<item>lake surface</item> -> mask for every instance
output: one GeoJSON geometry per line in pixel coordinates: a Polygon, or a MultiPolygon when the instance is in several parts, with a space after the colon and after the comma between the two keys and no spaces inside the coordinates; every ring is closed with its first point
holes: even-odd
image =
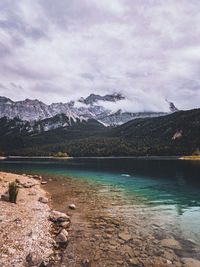
{"type": "Polygon", "coordinates": [[[92,186],[98,188],[96,192],[98,198],[107,199],[107,201],[113,202],[113,207],[108,210],[115,216],[120,216],[131,225],[132,221],[135,217],[135,215],[143,213],[145,220],[149,221],[152,225],[157,221],[161,226],[165,225],[168,230],[176,232],[182,238],[192,240],[199,246],[200,240],[200,161],[193,161],[181,160],[174,158],[158,158],[78,158],[66,160],[62,159],[9,159],[0,161],[0,170],[5,171],[32,174],[30,173],[40,174],[46,177],[56,177],[62,179],[69,177],[71,182],[75,184],[92,184],[92,186]]]}

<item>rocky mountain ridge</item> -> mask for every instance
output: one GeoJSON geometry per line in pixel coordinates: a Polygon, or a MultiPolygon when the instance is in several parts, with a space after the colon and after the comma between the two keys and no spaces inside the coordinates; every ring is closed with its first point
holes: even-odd
{"type": "MultiPolygon", "coordinates": [[[[53,118],[60,114],[64,114],[68,118],[67,123],[91,119],[94,119],[100,122],[106,126],[115,126],[120,125],[134,119],[138,118],[155,117],[165,115],[168,113],[158,112],[140,112],[136,113],[130,112],[123,112],[121,109],[116,112],[106,108],[101,104],[99,104],[99,101],[108,102],[117,102],[125,99],[125,97],[120,94],[116,93],[115,94],[107,95],[103,96],[92,94],[85,98],[81,98],[77,101],[72,101],[65,103],[53,103],[48,105],[36,99],[34,100],[27,99],[23,101],[12,101],[11,99],[4,97],[0,97],[0,118],[5,117],[12,119],[17,118],[23,121],[31,122],[32,128],[39,124],[36,122],[43,120],[53,118]]],[[[173,112],[178,110],[173,103],[169,102],[169,112],[173,112]]],[[[49,127],[47,125],[52,124],[49,120],[47,124],[46,130],[53,129],[55,126],[49,127]]],[[[62,121],[63,117],[61,116],[61,122],[56,126],[60,127],[63,123],[62,121]]]]}

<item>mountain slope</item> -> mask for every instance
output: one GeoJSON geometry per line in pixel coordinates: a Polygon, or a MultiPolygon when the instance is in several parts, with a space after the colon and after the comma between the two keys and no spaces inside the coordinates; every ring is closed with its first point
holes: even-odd
{"type": "Polygon", "coordinates": [[[53,118],[42,120],[38,122],[33,122],[23,121],[17,118],[11,119],[4,117],[0,119],[0,150],[5,151],[11,150],[17,148],[21,149],[26,147],[30,147],[36,145],[41,145],[55,143],[59,143],[67,140],[71,140],[79,138],[85,138],[89,136],[97,135],[101,135],[102,133],[107,131],[107,128],[99,122],[92,119],[86,120],[80,120],[78,119],[74,121],[73,119],[69,120],[69,119],[65,114],[61,114],[53,117],[53,118]]]}
{"type": "Polygon", "coordinates": [[[17,123],[17,130],[15,134],[13,126],[14,121],[9,121],[8,124],[11,129],[5,123],[6,118],[1,118],[0,123],[1,128],[0,135],[0,150],[10,154],[37,155],[48,155],[60,151],[69,153],[72,156],[134,156],[157,155],[185,155],[193,153],[196,149],[200,148],[200,108],[193,110],[176,112],[170,115],[153,118],[148,118],[136,119],[117,127],[111,128],[106,127],[97,121],[93,120],[75,122],[70,125],[51,130],[34,133],[28,133],[23,130],[28,125],[22,125],[22,129],[20,129],[21,121],[14,119],[17,123]],[[4,121],[4,129],[2,126],[4,121]]]}
{"type": "Polygon", "coordinates": [[[139,112],[137,113],[123,112],[120,110],[117,111],[117,112],[107,115],[103,116],[102,114],[98,119],[98,120],[106,125],[116,126],[119,125],[123,124],[131,120],[133,120],[139,118],[149,118],[163,116],[167,114],[168,113],[158,112],[139,112]]]}
{"type": "Polygon", "coordinates": [[[110,131],[109,135],[113,137],[124,138],[122,139],[130,142],[137,147],[137,151],[141,151],[145,156],[145,154],[154,155],[173,155],[190,154],[200,147],[200,109],[195,109],[193,110],[176,112],[170,115],[153,118],[148,118],[132,120],[125,124],[115,128],[110,131]]]}
{"type": "Polygon", "coordinates": [[[111,130],[111,136],[115,136],[122,137],[127,139],[144,138],[148,139],[157,138],[162,138],[168,140],[172,140],[188,138],[192,139],[193,138],[198,139],[200,132],[200,109],[193,109],[195,110],[184,111],[180,111],[164,116],[153,118],[136,119],[128,122],[111,130]]]}

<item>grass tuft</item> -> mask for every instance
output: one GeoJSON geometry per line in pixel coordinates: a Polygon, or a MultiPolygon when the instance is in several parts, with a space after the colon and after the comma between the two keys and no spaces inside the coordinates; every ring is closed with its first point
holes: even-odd
{"type": "Polygon", "coordinates": [[[10,183],[9,184],[9,191],[8,189],[9,195],[9,201],[13,203],[16,203],[18,192],[18,188],[16,182],[12,182],[10,183]]]}

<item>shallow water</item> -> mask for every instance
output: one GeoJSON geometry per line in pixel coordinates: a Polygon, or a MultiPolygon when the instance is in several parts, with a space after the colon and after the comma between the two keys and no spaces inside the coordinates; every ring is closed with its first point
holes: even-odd
{"type": "MultiPolygon", "coordinates": [[[[143,222],[143,227],[147,227],[147,224],[152,226],[157,223],[167,232],[178,235],[180,239],[189,239],[194,241],[200,246],[200,161],[184,161],[173,158],[77,158],[68,160],[56,159],[12,159],[0,161],[0,170],[5,171],[25,173],[34,173],[41,174],[46,177],[56,177],[56,181],[50,191],[59,184],[59,180],[66,181],[76,193],[73,197],[77,199],[79,195],[83,197],[82,204],[91,192],[90,201],[87,205],[92,205],[101,208],[102,204],[106,206],[106,210],[111,216],[120,218],[131,227],[134,223],[137,215],[143,222]],[[75,190],[81,185],[79,191],[75,190]],[[92,198],[95,203],[90,203],[92,198]]],[[[62,199],[60,199],[58,203],[62,203],[62,199]]]]}

